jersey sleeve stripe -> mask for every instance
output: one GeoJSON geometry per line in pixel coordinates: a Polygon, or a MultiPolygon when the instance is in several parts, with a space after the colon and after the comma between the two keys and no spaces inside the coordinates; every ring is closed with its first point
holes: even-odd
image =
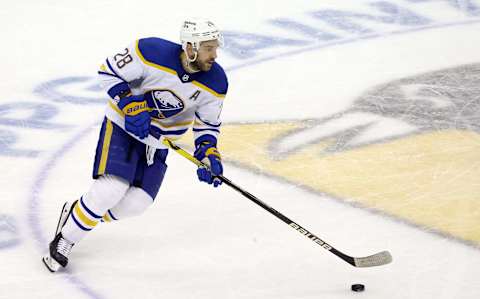
{"type": "Polygon", "coordinates": [[[210,131],[216,132],[220,133],[221,132],[217,129],[211,128],[207,128],[201,129],[193,128],[194,133],[195,132],[210,131]]]}
{"type": "MultiPolygon", "coordinates": [[[[199,113],[195,112],[195,117],[196,115],[197,120],[201,121],[202,123],[209,126],[214,127],[216,128],[221,126],[221,123],[217,124],[219,125],[212,124],[206,121],[205,121],[202,119],[201,118],[198,114],[199,113]]],[[[194,123],[197,124],[199,123],[194,123]]]]}

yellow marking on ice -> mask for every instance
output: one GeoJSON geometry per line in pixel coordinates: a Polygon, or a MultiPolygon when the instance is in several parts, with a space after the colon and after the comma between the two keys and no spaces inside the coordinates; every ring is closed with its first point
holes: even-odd
{"type": "Polygon", "coordinates": [[[100,175],[104,174],[105,172],[106,165],[109,151],[109,149],[111,138],[113,127],[111,121],[107,118],[106,124],[104,138],[102,147],[102,151],[98,173],[100,175]]]}
{"type": "Polygon", "coordinates": [[[90,219],[84,214],[80,207],[80,204],[76,204],[74,209],[75,211],[75,213],[82,222],[87,225],[92,227],[96,226],[98,222],[90,219]]]}
{"type": "Polygon", "coordinates": [[[157,64],[149,61],[145,59],[139,48],[139,41],[137,40],[135,49],[138,57],[140,58],[143,63],[147,65],[161,70],[177,76],[177,72],[174,70],[157,64]]]}
{"type": "Polygon", "coordinates": [[[225,98],[225,94],[221,94],[214,91],[214,90],[199,82],[194,80],[194,81],[190,82],[194,85],[212,94],[220,99],[224,99],[225,98]]]}
{"type": "Polygon", "coordinates": [[[107,68],[106,68],[105,64],[103,64],[100,66],[100,70],[104,72],[107,72],[107,68]]]}
{"type": "MultiPolygon", "coordinates": [[[[330,140],[314,144],[308,144],[291,154],[279,159],[272,158],[268,148],[272,141],[279,140],[288,132],[305,126],[304,122],[285,122],[285,123],[226,125],[222,126],[222,134],[219,139],[219,150],[226,161],[230,160],[287,180],[296,185],[302,185],[319,192],[329,194],[345,201],[352,201],[422,226],[480,245],[480,135],[474,132],[453,130],[438,131],[411,136],[381,144],[374,144],[334,154],[322,153],[323,149],[336,141],[330,140]]],[[[192,138],[189,134],[186,139],[190,152],[192,138]]]]}

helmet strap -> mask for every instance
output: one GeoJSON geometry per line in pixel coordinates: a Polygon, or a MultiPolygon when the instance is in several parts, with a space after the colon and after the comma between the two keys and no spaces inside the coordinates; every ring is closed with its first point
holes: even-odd
{"type": "Polygon", "coordinates": [[[193,58],[189,58],[191,57],[189,56],[187,52],[186,54],[187,61],[188,63],[195,62],[198,56],[198,51],[194,49],[193,51],[194,55],[193,58]]]}
{"type": "Polygon", "coordinates": [[[200,71],[196,65],[194,65],[194,63],[196,60],[198,56],[198,52],[195,50],[193,50],[194,54],[193,58],[189,58],[191,57],[189,56],[186,49],[184,49],[184,64],[183,62],[186,71],[190,73],[195,73],[200,71]]]}

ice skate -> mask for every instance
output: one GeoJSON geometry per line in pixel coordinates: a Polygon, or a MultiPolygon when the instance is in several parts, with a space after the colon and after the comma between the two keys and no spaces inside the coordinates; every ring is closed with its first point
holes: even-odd
{"type": "Polygon", "coordinates": [[[67,220],[70,214],[72,209],[76,202],[72,203],[66,202],[63,207],[58,221],[56,229],[55,236],[53,240],[49,245],[49,254],[42,259],[46,267],[52,272],[56,272],[61,266],[65,268],[68,263],[68,257],[74,244],[69,241],[62,236],[61,231],[67,220]]]}

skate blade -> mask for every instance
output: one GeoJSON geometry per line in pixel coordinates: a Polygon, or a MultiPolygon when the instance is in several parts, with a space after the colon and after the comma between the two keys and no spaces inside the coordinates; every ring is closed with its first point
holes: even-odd
{"type": "Polygon", "coordinates": [[[61,266],[61,265],[52,258],[50,256],[46,256],[42,258],[42,260],[45,265],[49,271],[53,273],[58,271],[61,266]]]}

